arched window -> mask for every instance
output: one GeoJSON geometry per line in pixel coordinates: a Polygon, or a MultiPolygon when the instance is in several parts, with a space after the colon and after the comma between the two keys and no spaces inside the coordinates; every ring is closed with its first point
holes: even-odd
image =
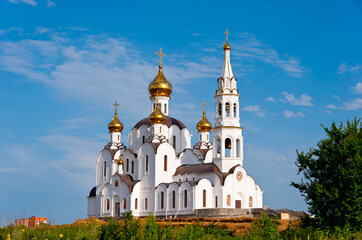
{"type": "Polygon", "coordinates": [[[172,208],[175,208],[175,201],[176,203],[175,195],[175,191],[173,191],[172,194],[172,208]]]}
{"type": "Polygon", "coordinates": [[[159,105],[159,109],[162,110],[162,106],[160,102],[158,105],[159,105]]]}
{"type": "Polygon", "coordinates": [[[218,117],[221,117],[222,115],[222,107],[221,103],[219,103],[218,108],[218,117]]]}
{"type": "Polygon", "coordinates": [[[225,105],[225,109],[226,117],[230,117],[230,103],[226,103],[225,105]]]}
{"type": "Polygon", "coordinates": [[[126,162],[126,170],[128,173],[129,169],[129,159],[127,157],[126,162]]]}
{"type": "Polygon", "coordinates": [[[249,200],[249,207],[251,208],[253,205],[253,199],[250,195],[249,200]]]}
{"type": "Polygon", "coordinates": [[[145,141],[145,136],[142,136],[142,142],[144,145],[145,141]]]}
{"type": "Polygon", "coordinates": [[[221,152],[221,148],[220,139],[218,139],[217,142],[217,153],[220,154],[221,152]]]}
{"type": "Polygon", "coordinates": [[[123,209],[126,209],[127,206],[126,199],[125,197],[123,200],[123,209]]]}
{"type": "Polygon", "coordinates": [[[219,197],[215,196],[215,208],[218,208],[218,198],[219,197]]]}
{"type": "Polygon", "coordinates": [[[131,166],[132,174],[134,174],[134,161],[132,161],[131,166]]]}
{"type": "Polygon", "coordinates": [[[148,155],[146,155],[145,166],[145,171],[148,172],[148,155]]]}
{"type": "Polygon", "coordinates": [[[135,209],[138,209],[138,200],[139,199],[135,198],[135,209]]]}
{"type": "Polygon", "coordinates": [[[230,157],[231,149],[231,140],[230,138],[226,138],[225,141],[225,157],[230,157]]]}
{"type": "Polygon", "coordinates": [[[233,109],[234,117],[237,117],[237,112],[236,114],[237,108],[236,102],[235,104],[234,102],[233,109]]]}
{"type": "Polygon", "coordinates": [[[236,156],[239,157],[240,157],[240,139],[237,139],[236,142],[236,156]]]}
{"type": "Polygon", "coordinates": [[[167,155],[165,155],[164,158],[164,171],[167,171],[167,155]]]}
{"type": "Polygon", "coordinates": [[[118,134],[118,142],[120,140],[120,136],[118,134]]]}
{"type": "Polygon", "coordinates": [[[109,210],[110,206],[110,201],[108,198],[106,201],[106,209],[109,210]]]}
{"type": "Polygon", "coordinates": [[[164,113],[167,114],[167,104],[165,104],[164,107],[164,113]]]}
{"type": "Polygon", "coordinates": [[[206,207],[206,191],[204,188],[203,193],[203,207],[206,207]]]}
{"type": "Polygon", "coordinates": [[[153,107],[153,111],[156,107],[156,104],[154,102],[153,107]]]}
{"type": "Polygon", "coordinates": [[[161,195],[161,201],[160,199],[161,203],[160,201],[161,209],[165,208],[164,207],[164,193],[162,190],[161,195]]]}
{"type": "Polygon", "coordinates": [[[176,137],[174,134],[173,139],[173,147],[176,151],[176,137]]]}
{"type": "Polygon", "coordinates": [[[107,165],[105,160],[103,165],[104,167],[104,177],[106,177],[106,165],[107,165]]]}
{"type": "Polygon", "coordinates": [[[162,127],[160,125],[160,134],[162,131],[162,127]]]}
{"type": "Polygon", "coordinates": [[[184,208],[187,208],[187,191],[185,188],[184,193],[184,208]]]}
{"type": "Polygon", "coordinates": [[[148,210],[148,198],[145,198],[145,210],[148,210]]]}
{"type": "Polygon", "coordinates": [[[227,195],[227,206],[231,206],[231,196],[229,195],[227,195]]]}

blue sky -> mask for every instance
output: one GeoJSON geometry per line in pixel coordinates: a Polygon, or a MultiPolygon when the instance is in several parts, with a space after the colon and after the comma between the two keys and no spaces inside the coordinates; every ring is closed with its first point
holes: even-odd
{"type": "Polygon", "coordinates": [[[95,166],[97,154],[109,140],[107,125],[113,116],[113,103],[116,99],[120,102],[119,117],[125,126],[122,139],[128,146],[127,134],[137,121],[149,115],[151,107],[147,87],[157,73],[158,57],[154,54],[161,46],[166,54],[164,61],[164,73],[174,88],[170,105],[170,114],[185,123],[193,135],[193,144],[197,141],[196,125],[202,114],[202,100],[206,101],[207,118],[214,121],[214,95],[223,60],[224,30],[230,31],[231,58],[234,74],[237,78],[240,97],[241,122],[244,129],[244,166],[264,191],[264,204],[276,209],[283,208],[308,210],[298,191],[288,185],[299,178],[295,165],[296,149],[305,151],[315,146],[318,140],[325,137],[320,124],[328,126],[333,122],[345,122],[355,116],[362,117],[362,1],[203,1],[133,1],[1,0],[0,6],[0,187],[0,218],[3,225],[7,219],[36,215],[48,217],[55,224],[67,223],[86,217],[87,203],[86,197],[95,183],[95,166]]]}

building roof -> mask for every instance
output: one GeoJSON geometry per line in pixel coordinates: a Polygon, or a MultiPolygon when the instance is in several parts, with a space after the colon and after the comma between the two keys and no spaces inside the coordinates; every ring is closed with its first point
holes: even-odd
{"type": "Polygon", "coordinates": [[[141,180],[134,181],[131,175],[127,174],[121,174],[117,173],[121,179],[122,181],[122,182],[126,183],[129,189],[129,192],[133,192],[133,190],[134,186],[141,180]]]}
{"type": "MultiPolygon", "coordinates": [[[[176,119],[171,117],[165,116],[165,122],[164,124],[168,127],[172,127],[170,126],[175,125],[179,127],[180,129],[181,130],[186,127],[182,122],[176,119]]],[[[148,117],[139,121],[139,122],[133,127],[137,129],[143,125],[147,125],[145,126],[149,127],[151,126],[151,123],[148,117]]]]}
{"type": "Polygon", "coordinates": [[[93,187],[90,192],[89,195],[89,197],[95,197],[96,195],[96,187],[93,187]]]}

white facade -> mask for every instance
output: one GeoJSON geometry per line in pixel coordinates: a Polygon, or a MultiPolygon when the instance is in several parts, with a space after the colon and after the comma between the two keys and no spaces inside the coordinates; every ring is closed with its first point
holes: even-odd
{"type": "Polygon", "coordinates": [[[230,62],[230,48],[224,48],[224,62],[221,75],[215,84],[217,88],[215,96],[215,115],[214,135],[213,139],[209,139],[210,131],[199,131],[199,142],[191,147],[191,134],[182,122],[169,116],[169,109],[173,110],[169,105],[170,96],[150,97],[152,110],[156,107],[157,101],[165,119],[165,123],[153,123],[147,118],[140,121],[132,128],[129,134],[129,144],[127,148],[119,141],[121,132],[111,132],[111,140],[98,155],[96,171],[96,186],[92,189],[88,199],[88,216],[105,217],[113,217],[122,216],[122,212],[132,211],[133,215],[137,217],[147,216],[152,212],[155,216],[164,217],[172,216],[193,215],[196,209],[211,208],[263,208],[262,191],[251,176],[249,176],[243,166],[243,138],[239,115],[239,98],[236,78],[234,78],[230,62]]]}

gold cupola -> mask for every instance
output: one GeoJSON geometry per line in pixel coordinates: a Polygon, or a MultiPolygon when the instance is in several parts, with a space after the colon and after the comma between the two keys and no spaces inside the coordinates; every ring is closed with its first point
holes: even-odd
{"type": "Polygon", "coordinates": [[[205,105],[206,105],[204,101],[203,104],[203,115],[201,119],[197,124],[196,127],[199,133],[200,132],[210,132],[212,128],[212,124],[208,121],[205,115],[205,105]]]}
{"type": "Polygon", "coordinates": [[[116,100],[115,103],[112,105],[115,105],[115,115],[112,120],[108,125],[108,128],[110,133],[115,132],[122,132],[123,128],[124,128],[122,123],[121,122],[118,118],[117,113],[117,106],[119,106],[119,103],[118,105],[116,100]]]}
{"type": "Polygon", "coordinates": [[[226,28],[226,32],[224,32],[226,35],[226,42],[223,48],[224,51],[229,50],[230,52],[231,48],[230,45],[228,43],[228,35],[230,35],[230,34],[226,28]]]}
{"type": "Polygon", "coordinates": [[[120,154],[118,161],[117,162],[118,165],[123,165],[123,159],[122,159],[120,154]]]}
{"type": "Polygon", "coordinates": [[[153,124],[163,124],[165,121],[165,116],[162,112],[159,107],[158,100],[158,96],[157,98],[157,102],[156,107],[151,114],[150,113],[149,119],[152,125],[153,124]]]}
{"type": "Polygon", "coordinates": [[[172,92],[172,86],[168,81],[164,75],[162,69],[163,68],[162,63],[162,56],[165,56],[162,51],[162,48],[160,48],[160,52],[159,53],[155,52],[160,56],[159,65],[159,70],[155,78],[149,85],[148,90],[151,96],[152,97],[159,96],[163,96],[170,97],[170,96],[172,92]]]}

